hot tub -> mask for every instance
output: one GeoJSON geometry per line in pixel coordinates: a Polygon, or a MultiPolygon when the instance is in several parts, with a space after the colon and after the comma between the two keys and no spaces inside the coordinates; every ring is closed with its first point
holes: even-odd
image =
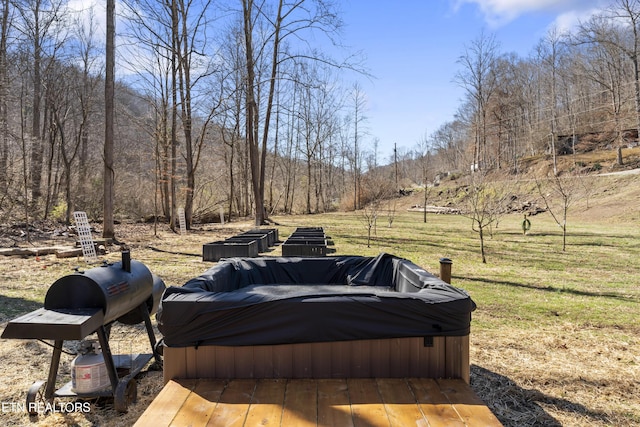
{"type": "Polygon", "coordinates": [[[344,256],[328,257],[228,258],[180,287],[167,288],[156,319],[165,343],[165,379],[196,377],[295,377],[388,376],[468,377],[468,339],[471,315],[476,306],[467,293],[446,283],[409,261],[389,254],[382,254],[376,257],[344,256]],[[455,367],[447,371],[447,364],[455,367]],[[400,371],[396,376],[389,371],[400,371]]]}

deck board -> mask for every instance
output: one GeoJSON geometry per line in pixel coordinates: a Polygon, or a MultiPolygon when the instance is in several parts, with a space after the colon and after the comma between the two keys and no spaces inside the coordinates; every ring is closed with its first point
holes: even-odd
{"type": "Polygon", "coordinates": [[[196,384],[196,380],[183,380],[179,382],[175,381],[167,383],[158,396],[153,401],[142,415],[137,422],[141,425],[145,425],[157,427],[167,427],[178,412],[175,408],[181,408],[183,404],[188,398],[196,384]]]}
{"type": "Polygon", "coordinates": [[[176,414],[171,424],[174,425],[188,425],[193,427],[206,426],[216,406],[211,402],[218,402],[226,384],[223,380],[199,380],[184,402],[182,407],[183,409],[176,414]]]}
{"type": "MultiPolygon", "coordinates": [[[[244,426],[247,415],[256,385],[256,381],[250,380],[236,380],[228,383],[223,392],[218,402],[211,402],[215,407],[207,426],[225,426],[230,427],[239,426],[244,426]]],[[[182,406],[175,409],[178,413],[187,409],[182,406]]],[[[177,427],[180,425],[173,424],[177,427]]]]}
{"type": "Polygon", "coordinates": [[[501,424],[495,420],[495,416],[491,412],[470,388],[461,385],[458,381],[447,379],[437,380],[441,390],[447,397],[467,426],[471,427],[476,426],[481,427],[500,426],[501,424]]]}
{"type": "Polygon", "coordinates": [[[390,426],[388,417],[386,413],[382,399],[377,389],[376,380],[368,378],[349,378],[347,381],[353,419],[355,427],[386,427],[390,426]]]}
{"type": "Polygon", "coordinates": [[[353,420],[351,415],[351,411],[347,383],[345,379],[321,379],[317,381],[317,389],[318,393],[317,398],[318,426],[328,426],[326,427],[336,426],[353,427],[353,420]]]}
{"type": "Polygon", "coordinates": [[[400,427],[405,426],[428,427],[428,424],[419,408],[415,398],[405,380],[396,378],[377,381],[377,387],[384,403],[384,406],[391,426],[396,426],[400,427]]]}
{"type": "Polygon", "coordinates": [[[286,381],[281,379],[279,380],[258,380],[256,386],[255,391],[252,397],[246,420],[243,426],[248,426],[281,425],[282,415],[282,409],[284,402],[284,397],[286,386],[286,381]]]}
{"type": "Polygon", "coordinates": [[[464,427],[465,425],[461,418],[440,388],[435,379],[409,379],[408,383],[425,418],[429,420],[430,427],[464,427]]]}
{"type": "Polygon", "coordinates": [[[478,426],[497,427],[502,425],[467,384],[462,379],[440,380],[417,378],[348,378],[344,379],[232,379],[170,380],[138,420],[135,427],[186,426],[254,426],[259,425],[282,426],[408,426],[478,426]]]}
{"type": "Polygon", "coordinates": [[[285,400],[283,410],[282,425],[309,426],[317,426],[317,381],[309,379],[293,379],[288,381],[285,400]]]}

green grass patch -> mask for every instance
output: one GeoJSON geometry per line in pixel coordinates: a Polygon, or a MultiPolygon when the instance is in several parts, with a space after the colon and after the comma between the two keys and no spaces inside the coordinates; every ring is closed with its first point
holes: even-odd
{"type": "Polygon", "coordinates": [[[390,229],[384,214],[380,217],[369,248],[367,244],[365,223],[357,213],[330,214],[301,217],[277,217],[277,222],[292,229],[301,224],[325,227],[326,231],[334,240],[337,254],[367,255],[372,256],[382,252],[388,252],[408,259],[436,274],[439,270],[439,258],[446,257],[453,260],[453,284],[467,290],[479,306],[474,319],[476,327],[489,327],[485,316],[491,316],[493,327],[503,322],[525,328],[569,322],[573,324],[638,330],[637,314],[640,309],[640,239],[640,233],[636,226],[620,224],[588,224],[568,222],[567,248],[562,252],[562,232],[548,214],[531,217],[532,227],[530,234],[522,235],[520,214],[505,216],[486,241],[488,264],[481,263],[478,235],[472,231],[470,220],[462,216],[442,215],[429,215],[425,224],[420,213],[404,212],[397,215],[390,229]]]}

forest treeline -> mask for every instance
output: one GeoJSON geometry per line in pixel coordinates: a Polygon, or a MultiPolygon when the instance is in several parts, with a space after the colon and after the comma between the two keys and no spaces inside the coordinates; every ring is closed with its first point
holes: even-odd
{"type": "MultiPolygon", "coordinates": [[[[640,113],[640,1],[616,0],[569,31],[551,28],[526,57],[503,51],[494,35],[483,32],[460,48],[458,67],[450,77],[466,91],[455,117],[418,141],[401,141],[392,159],[378,159],[377,138],[367,132],[367,97],[357,79],[370,78],[360,55],[341,46],[339,4],[322,0],[122,0],[117,2],[115,117],[113,143],[114,208],[117,216],[132,218],[160,218],[175,224],[178,208],[184,209],[188,227],[193,221],[217,218],[221,209],[228,218],[253,216],[257,225],[274,213],[309,213],[362,208],[373,198],[382,198],[411,186],[424,186],[445,174],[458,176],[481,171],[501,170],[521,174],[522,160],[545,153],[556,168],[556,156],[599,148],[618,149],[618,163],[624,163],[624,147],[637,143],[640,113]]],[[[77,8],[78,3],[67,0],[0,0],[0,222],[50,218],[70,222],[72,210],[85,210],[93,220],[101,220],[104,210],[105,80],[104,7],[77,8]]]]}

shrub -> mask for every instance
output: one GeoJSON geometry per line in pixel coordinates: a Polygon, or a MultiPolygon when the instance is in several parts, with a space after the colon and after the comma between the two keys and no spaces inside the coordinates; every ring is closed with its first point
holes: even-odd
{"type": "Polygon", "coordinates": [[[62,222],[66,221],[67,205],[68,204],[64,201],[60,201],[56,206],[54,206],[51,212],[51,218],[56,221],[61,222],[62,222]]]}

